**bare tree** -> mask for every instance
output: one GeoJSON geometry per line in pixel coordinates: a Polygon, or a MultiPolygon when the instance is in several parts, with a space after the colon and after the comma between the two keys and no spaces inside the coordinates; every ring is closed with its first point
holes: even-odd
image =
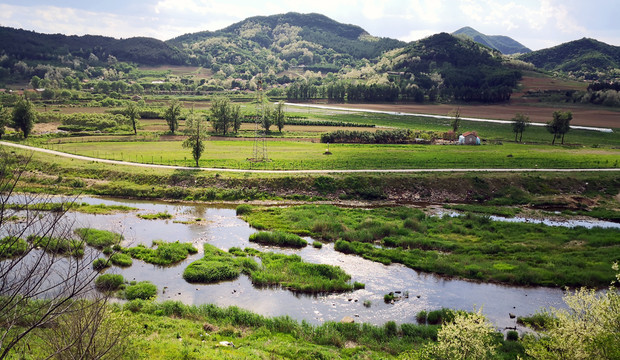
{"type": "MultiPolygon", "coordinates": [[[[72,225],[65,215],[69,207],[64,204],[53,206],[53,199],[49,197],[17,194],[14,191],[29,161],[0,150],[0,359],[5,358],[39,328],[58,327],[60,320],[71,314],[83,311],[87,308],[103,310],[106,302],[101,300],[89,301],[82,300],[95,294],[93,281],[97,274],[92,267],[92,262],[96,256],[96,251],[64,253],[57,243],[72,237],[72,225]],[[37,210],[52,207],[54,211],[37,210]]],[[[50,356],[54,356],[68,349],[58,349],[50,356]]],[[[84,248],[84,243],[77,243],[78,247],[84,248]]]]}

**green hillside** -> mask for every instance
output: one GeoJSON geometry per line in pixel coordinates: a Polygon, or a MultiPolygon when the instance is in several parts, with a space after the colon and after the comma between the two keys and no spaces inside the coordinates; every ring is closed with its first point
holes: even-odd
{"type": "Polygon", "coordinates": [[[478,43],[499,51],[504,54],[509,55],[519,53],[529,53],[531,50],[515,40],[507,36],[495,35],[485,35],[470,27],[464,27],[452,33],[452,35],[466,37],[478,43]]]}
{"type": "Polygon", "coordinates": [[[278,15],[252,17],[215,32],[208,31],[184,35],[167,41],[167,43],[189,53],[192,64],[206,66],[231,64],[232,66],[243,64],[248,70],[259,69],[266,72],[270,69],[277,71],[286,69],[290,66],[303,66],[310,70],[329,72],[337,72],[343,66],[354,64],[356,60],[377,58],[385,51],[404,46],[403,42],[392,39],[374,37],[358,26],[339,23],[325,16],[318,14],[287,13],[278,15]]]}
{"type": "Polygon", "coordinates": [[[572,74],[579,77],[584,77],[587,79],[598,79],[598,72],[606,72],[615,69],[620,68],[620,47],[607,44],[593,39],[585,38],[578,40],[569,42],[547,49],[543,49],[519,56],[519,59],[533,64],[537,67],[549,71],[559,71],[572,74]]]}
{"type": "Polygon", "coordinates": [[[157,39],[140,37],[120,40],[109,37],[88,35],[82,36],[68,36],[60,34],[43,34],[24,30],[5,27],[0,27],[0,52],[9,58],[28,61],[65,62],[73,57],[88,60],[92,53],[98,59],[105,61],[110,54],[119,60],[151,65],[164,64],[176,65],[186,63],[185,56],[178,50],[157,39]]]}

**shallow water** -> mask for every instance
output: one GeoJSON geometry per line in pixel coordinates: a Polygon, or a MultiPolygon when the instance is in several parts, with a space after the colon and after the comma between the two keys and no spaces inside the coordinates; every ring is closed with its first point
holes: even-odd
{"type": "Polygon", "coordinates": [[[365,289],[340,294],[314,295],[297,294],[282,288],[255,288],[245,274],[233,281],[208,285],[187,283],[182,277],[182,272],[188,264],[202,256],[202,251],[171,267],[161,267],[135,260],[131,267],[124,269],[114,267],[107,271],[121,274],[128,280],[149,280],[158,286],[160,300],[179,300],[188,304],[214,303],[221,306],[235,305],[266,316],[288,315],[295,319],[317,324],[330,320],[339,321],[345,316],[351,316],[358,322],[381,324],[394,319],[397,323],[414,322],[416,313],[422,310],[435,310],[443,307],[467,310],[483,307],[483,312],[500,328],[516,326],[516,319],[509,319],[509,312],[519,316],[531,314],[544,307],[563,307],[562,290],[538,287],[530,288],[506,286],[443,278],[435,275],[417,272],[399,264],[385,265],[334,251],[333,244],[325,244],[320,250],[311,246],[298,250],[264,246],[249,242],[248,238],[255,230],[235,215],[235,209],[202,205],[82,197],[78,201],[94,204],[124,205],[140,208],[136,211],[111,215],[93,215],[70,212],[66,215],[73,227],[90,227],[118,232],[124,235],[124,246],[143,244],[150,246],[153,240],[192,242],[200,251],[203,244],[208,243],[225,250],[233,246],[300,255],[305,261],[339,266],[352,276],[352,281],[365,283],[365,289]],[[204,219],[200,223],[192,224],[175,223],[171,220],[144,220],[136,216],[137,213],[165,212],[173,214],[175,220],[204,219]],[[391,304],[384,303],[383,296],[392,291],[400,291],[402,295],[408,293],[409,297],[391,304]],[[364,307],[363,301],[371,301],[371,307],[364,307]]]}

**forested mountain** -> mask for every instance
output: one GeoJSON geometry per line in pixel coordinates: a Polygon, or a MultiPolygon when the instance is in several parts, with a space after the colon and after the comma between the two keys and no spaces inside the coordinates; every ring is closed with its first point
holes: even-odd
{"type": "Polygon", "coordinates": [[[571,74],[577,77],[582,77],[588,79],[599,79],[598,73],[620,68],[620,47],[607,44],[593,39],[584,38],[579,40],[569,42],[550,48],[536,51],[519,56],[519,59],[533,64],[537,67],[549,71],[559,71],[571,74]]]}
{"type": "Polygon", "coordinates": [[[106,61],[110,55],[121,61],[127,61],[150,65],[161,64],[182,64],[186,62],[186,56],[178,50],[157,39],[140,37],[121,40],[109,37],[88,35],[82,36],[68,36],[60,34],[43,34],[24,30],[5,27],[0,27],[0,54],[18,60],[30,60],[56,62],[66,61],[70,57],[82,58],[87,61],[92,53],[99,60],[106,61]]]}
{"type": "Polygon", "coordinates": [[[124,94],[145,92],[201,94],[225,90],[240,91],[257,89],[260,83],[269,95],[298,100],[317,98],[334,101],[367,102],[389,101],[446,102],[452,101],[499,102],[508,100],[521,76],[520,68],[533,69],[531,63],[546,70],[560,71],[584,78],[602,79],[606,70],[612,76],[620,61],[620,49],[588,38],[520,56],[518,61],[503,55],[507,48],[529,50],[508,38],[483,35],[470,28],[460,29],[457,36],[441,33],[410,43],[391,39],[374,37],[358,26],[339,23],[320,14],[287,13],[278,15],[252,17],[217,31],[208,31],[183,35],[165,42],[150,38],[139,37],[120,40],[101,36],[73,36],[41,34],[29,31],[0,27],[0,87],[17,83],[37,88],[79,90],[87,86],[95,92],[107,94],[114,92],[117,98],[124,94]],[[193,65],[203,69],[190,71],[185,75],[172,75],[172,70],[144,70],[135,65],[193,65]]]}
{"type": "Polygon", "coordinates": [[[495,35],[485,35],[470,27],[464,27],[452,33],[452,35],[467,37],[478,43],[499,51],[502,53],[507,55],[519,53],[529,53],[531,50],[515,40],[507,36],[495,35]]]}
{"type": "Polygon", "coordinates": [[[258,68],[265,72],[267,65],[286,69],[290,66],[302,65],[310,70],[329,72],[337,72],[341,67],[354,64],[355,60],[376,58],[385,51],[404,46],[404,42],[392,39],[374,37],[358,26],[342,24],[320,14],[287,13],[278,15],[252,17],[221,30],[213,32],[209,31],[183,35],[166,42],[189,53],[191,61],[197,65],[240,65],[242,62],[247,69],[258,68]]]}

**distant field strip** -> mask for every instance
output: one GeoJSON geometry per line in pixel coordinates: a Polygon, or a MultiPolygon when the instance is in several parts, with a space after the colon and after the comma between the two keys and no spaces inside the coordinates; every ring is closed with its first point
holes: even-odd
{"type": "MultiPolygon", "coordinates": [[[[359,112],[372,113],[402,116],[410,116],[427,117],[439,119],[451,119],[454,117],[443,115],[437,115],[417,113],[399,112],[378,110],[351,108],[339,107],[319,105],[309,104],[285,103],[285,105],[290,106],[321,109],[326,110],[346,111],[359,112]]],[[[513,122],[506,120],[488,119],[465,117],[461,117],[461,120],[479,122],[483,122],[503,124],[510,124],[513,122]]],[[[569,127],[572,129],[587,130],[608,133],[613,133],[613,130],[609,128],[592,127],[572,125],[569,127]]],[[[543,123],[532,122],[531,125],[544,127],[547,124],[543,123]]]]}

